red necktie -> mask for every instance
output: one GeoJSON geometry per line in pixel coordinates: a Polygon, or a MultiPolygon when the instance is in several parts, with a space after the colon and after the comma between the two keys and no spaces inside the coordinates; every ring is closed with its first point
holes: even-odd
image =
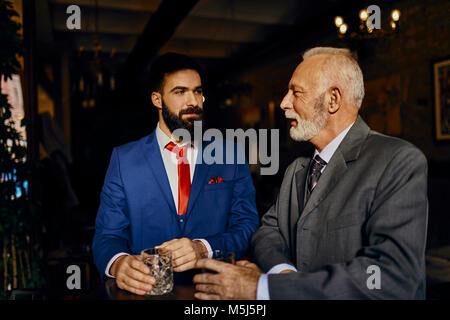
{"type": "Polygon", "coordinates": [[[178,215],[182,215],[186,213],[187,207],[190,191],[191,186],[190,171],[190,166],[187,160],[187,147],[179,147],[171,141],[165,148],[172,152],[176,155],[178,163],[178,215]]]}

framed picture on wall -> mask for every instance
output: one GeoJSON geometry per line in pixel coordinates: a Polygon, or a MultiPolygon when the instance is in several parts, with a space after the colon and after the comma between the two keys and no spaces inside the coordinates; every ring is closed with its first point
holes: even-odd
{"type": "Polygon", "coordinates": [[[447,59],[433,62],[434,99],[435,105],[435,124],[436,140],[450,140],[450,58],[447,59]]]}

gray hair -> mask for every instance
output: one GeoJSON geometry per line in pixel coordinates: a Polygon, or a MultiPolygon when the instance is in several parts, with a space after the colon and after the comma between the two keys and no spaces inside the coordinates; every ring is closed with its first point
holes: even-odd
{"type": "Polygon", "coordinates": [[[350,94],[350,99],[349,103],[354,103],[357,108],[360,108],[364,95],[364,84],[362,72],[355,58],[349,49],[329,47],[314,47],[304,52],[302,56],[304,60],[316,55],[325,55],[329,56],[325,60],[322,66],[322,72],[320,75],[322,85],[326,85],[327,81],[334,80],[346,88],[350,94]]]}

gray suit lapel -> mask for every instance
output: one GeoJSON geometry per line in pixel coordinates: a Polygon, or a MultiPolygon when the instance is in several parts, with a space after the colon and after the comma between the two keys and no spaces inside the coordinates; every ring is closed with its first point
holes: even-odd
{"type": "Polygon", "coordinates": [[[298,220],[300,213],[303,209],[303,195],[304,191],[307,172],[310,159],[306,158],[301,158],[294,172],[293,181],[291,185],[291,198],[289,210],[290,244],[291,251],[291,256],[295,258],[296,228],[296,224],[298,220]]]}
{"type": "Polygon", "coordinates": [[[347,169],[346,162],[338,148],[333,156],[330,161],[327,165],[318,182],[305,205],[303,212],[300,219],[304,218],[311,213],[311,212],[328,194],[333,188],[347,169]]]}
{"type": "MultiPolygon", "coordinates": [[[[365,123],[359,115],[356,121],[343,140],[327,165],[305,206],[301,215],[300,219],[304,219],[325,198],[346,171],[348,162],[356,160],[358,157],[361,149],[370,129],[365,123]]],[[[303,182],[305,185],[306,175],[303,182]]]]}

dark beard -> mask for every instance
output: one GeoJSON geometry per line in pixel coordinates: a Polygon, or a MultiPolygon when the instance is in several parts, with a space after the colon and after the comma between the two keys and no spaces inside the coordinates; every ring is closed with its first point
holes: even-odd
{"type": "Polygon", "coordinates": [[[203,111],[200,107],[190,107],[179,112],[178,116],[170,111],[165,104],[162,100],[162,114],[164,121],[172,134],[176,129],[187,129],[191,136],[191,140],[193,140],[194,128],[194,121],[202,121],[202,117],[203,111]],[[188,114],[191,113],[195,113],[199,117],[186,120],[183,120],[182,117],[184,114],[188,114]]]}

